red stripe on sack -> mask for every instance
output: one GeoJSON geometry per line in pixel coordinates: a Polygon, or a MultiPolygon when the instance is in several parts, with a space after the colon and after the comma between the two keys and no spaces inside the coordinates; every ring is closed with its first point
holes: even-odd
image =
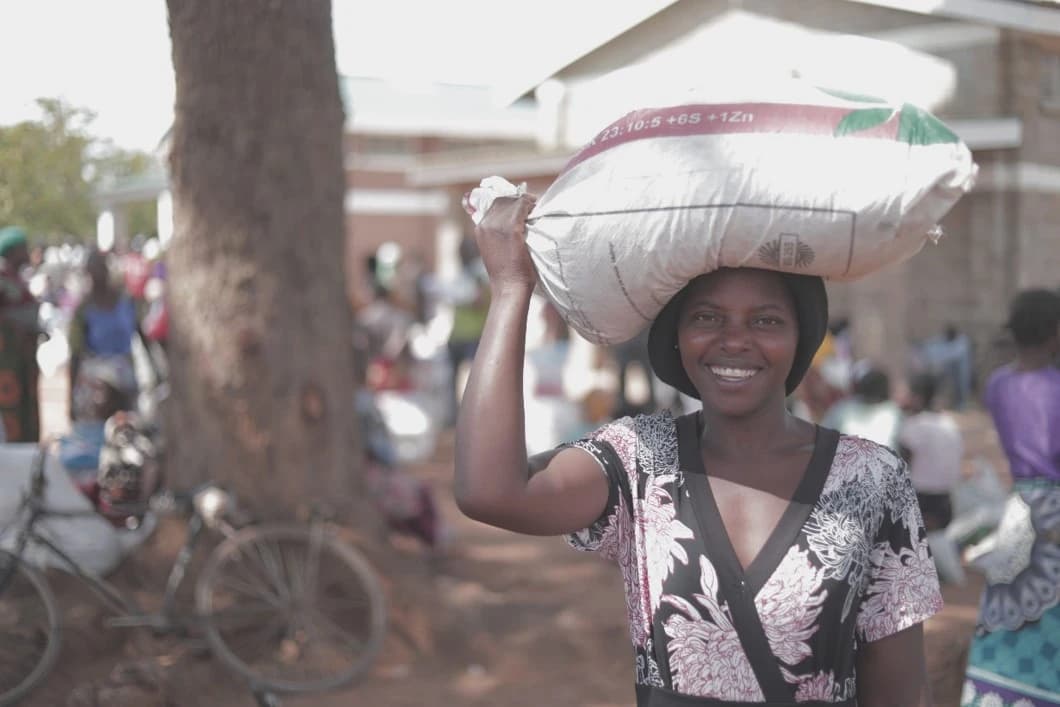
{"type": "MultiPolygon", "coordinates": [[[[603,129],[572,158],[564,168],[563,173],[581,162],[616,146],[632,141],[650,138],[721,134],[756,133],[791,133],[803,135],[833,135],[842,118],[859,109],[814,105],[771,103],[736,103],[732,104],[700,104],[634,111],[603,129]]],[[[851,134],[855,137],[896,139],[898,126],[896,108],[893,115],[883,123],[851,134]]],[[[888,108],[883,105],[867,105],[866,108],[888,108]]]]}

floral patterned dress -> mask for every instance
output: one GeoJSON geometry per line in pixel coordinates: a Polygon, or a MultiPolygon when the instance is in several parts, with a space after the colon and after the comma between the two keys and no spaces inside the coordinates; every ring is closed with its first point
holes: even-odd
{"type": "Polygon", "coordinates": [[[567,537],[575,549],[598,552],[619,564],[624,578],[630,633],[634,649],[638,706],[758,704],[856,704],[856,658],[860,644],[875,641],[917,624],[941,609],[942,599],[914,491],[903,461],[886,447],[819,427],[811,460],[785,512],[759,554],[745,570],[737,558],[712,495],[699,451],[696,413],[675,419],[667,412],[617,420],[572,445],[591,454],[600,464],[611,486],[607,508],[593,525],[567,537]]]}

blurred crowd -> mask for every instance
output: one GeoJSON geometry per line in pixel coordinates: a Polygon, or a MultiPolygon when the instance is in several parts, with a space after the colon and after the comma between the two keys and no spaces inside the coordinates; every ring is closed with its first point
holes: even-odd
{"type": "Polygon", "coordinates": [[[158,240],[137,236],[123,249],[105,252],[77,243],[44,246],[32,244],[24,230],[14,225],[0,229],[0,345],[0,434],[6,442],[36,442],[40,436],[39,376],[69,371],[69,417],[73,424],[107,418],[112,411],[134,409],[145,376],[144,367],[150,368],[152,376],[160,374],[169,327],[164,298],[166,276],[162,250],[158,240]]]}
{"type": "MultiPolygon", "coordinates": [[[[105,252],[79,244],[33,246],[20,228],[6,227],[0,233],[0,440],[31,443],[40,437],[39,374],[53,375],[65,369],[69,378],[70,431],[63,439],[64,462],[76,480],[80,469],[89,485],[94,480],[105,420],[122,410],[143,410],[145,388],[164,380],[168,323],[164,253],[157,240],[137,237],[124,248],[105,252]]],[[[440,435],[454,424],[461,393],[484,327],[490,298],[488,282],[472,238],[460,243],[457,267],[444,277],[418,253],[406,253],[395,243],[385,243],[365,259],[354,304],[352,343],[359,386],[351,396],[361,427],[368,482],[393,529],[417,536],[430,548],[442,545],[446,532],[428,489],[404,468],[434,454],[440,435]]],[[[981,396],[970,338],[950,324],[933,337],[909,344],[902,380],[857,353],[848,318],[834,320],[808,374],[789,400],[790,411],[811,421],[887,445],[906,457],[943,578],[963,582],[959,550],[983,523],[953,522],[969,510],[962,484],[978,483],[977,499],[997,498],[1001,491],[989,478],[967,479],[958,416],[981,396]]],[[[585,434],[612,418],[669,409],[678,414],[696,409],[698,403],[662,383],[652,374],[645,335],[613,347],[596,346],[574,334],[548,299],[535,294],[530,311],[524,372],[528,454],[538,453],[585,434]]]]}
{"type": "MultiPolygon", "coordinates": [[[[826,337],[801,385],[789,399],[789,410],[805,419],[883,444],[899,452],[907,460],[941,578],[957,584],[966,580],[960,552],[997,524],[1005,493],[1004,472],[984,462],[968,467],[959,419],[966,410],[980,403],[989,371],[975,371],[976,355],[970,337],[953,324],[944,325],[935,336],[905,344],[905,371],[893,372],[860,355],[854,344],[851,320],[840,316],[830,323],[826,337]]],[[[403,451],[398,455],[411,460],[430,453],[440,432],[454,424],[461,393],[485,323],[490,295],[486,274],[471,239],[460,244],[458,271],[446,279],[427,267],[421,255],[404,253],[398,245],[387,242],[363,262],[362,293],[355,305],[354,342],[360,375],[379,410],[388,432],[403,451]]],[[[649,364],[646,334],[614,347],[595,346],[573,333],[547,298],[535,294],[530,310],[524,371],[527,452],[533,455],[582,436],[612,418],[669,409],[678,414],[695,410],[699,404],[656,379],[649,364]]],[[[999,329],[997,357],[1013,353],[1011,326],[999,329]]]]}

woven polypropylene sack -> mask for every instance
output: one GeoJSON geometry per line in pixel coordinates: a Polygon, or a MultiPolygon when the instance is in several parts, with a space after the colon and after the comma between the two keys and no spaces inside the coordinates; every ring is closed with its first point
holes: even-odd
{"type": "Polygon", "coordinates": [[[907,259],[940,234],[936,224],[974,183],[976,168],[969,150],[945,124],[921,108],[811,89],[792,99],[686,104],[633,111],[605,128],[573,157],[552,185],[540,196],[527,221],[527,243],[539,276],[539,285],[573,327],[589,341],[610,345],[630,339],[646,327],[674,293],[695,276],[722,267],[754,267],[815,275],[834,280],[853,280],[907,259]]]}

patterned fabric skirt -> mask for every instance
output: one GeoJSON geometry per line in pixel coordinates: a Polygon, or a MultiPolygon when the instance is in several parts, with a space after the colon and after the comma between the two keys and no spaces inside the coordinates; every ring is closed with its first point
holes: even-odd
{"type": "Polygon", "coordinates": [[[1060,605],[1045,613],[1039,621],[1026,625],[1015,631],[995,631],[975,638],[972,643],[961,702],[962,707],[1060,707],[1060,605]]]}
{"type": "Polygon", "coordinates": [[[1017,483],[1007,504],[998,531],[986,541],[990,545],[973,563],[985,571],[988,583],[984,592],[976,635],[971,646],[961,703],[962,707],[1060,707],[1060,545],[1057,541],[1060,528],[1060,485],[1017,483]]]}

